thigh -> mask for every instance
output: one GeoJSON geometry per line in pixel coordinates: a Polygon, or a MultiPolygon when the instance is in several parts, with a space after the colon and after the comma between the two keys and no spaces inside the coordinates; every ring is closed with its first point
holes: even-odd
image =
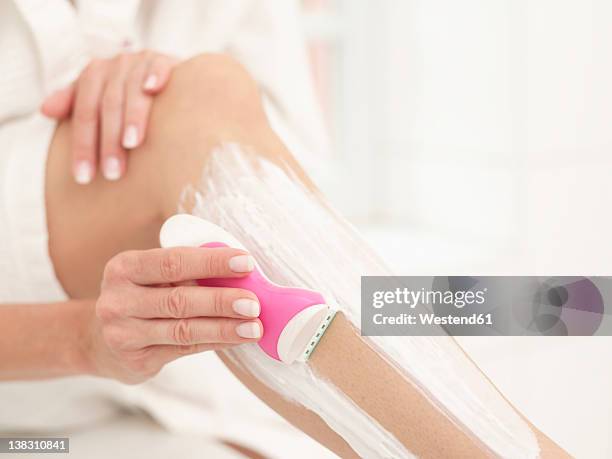
{"type": "Polygon", "coordinates": [[[70,138],[71,122],[60,123],[57,129],[50,148],[47,163],[45,192],[49,238],[49,250],[58,279],[70,297],[75,298],[91,297],[98,292],[99,284],[105,264],[111,257],[122,250],[155,247],[157,243],[157,232],[161,224],[157,205],[148,193],[150,178],[142,151],[133,152],[129,161],[131,172],[117,182],[108,182],[98,174],[92,183],[85,186],[76,184],[71,173],[70,138]]]}
{"type": "Polygon", "coordinates": [[[118,252],[130,249],[144,249],[158,246],[158,232],[164,218],[176,212],[181,192],[185,186],[200,181],[210,150],[222,142],[237,142],[249,146],[272,161],[292,169],[294,175],[311,185],[291,155],[269,126],[261,102],[257,85],[239,64],[227,57],[218,55],[200,55],[177,66],[166,88],[154,100],[144,144],[129,153],[127,173],[117,182],[108,182],[98,174],[92,183],[84,186],[76,184],[71,176],[70,138],[71,122],[67,121],[59,125],[50,148],[46,176],[46,200],[49,235],[49,248],[57,277],[70,297],[77,298],[96,295],[105,263],[118,252]]]}
{"type": "MultiPolygon", "coordinates": [[[[226,58],[212,55],[195,58],[178,66],[164,91],[154,99],[145,140],[141,146],[129,152],[127,173],[117,182],[106,181],[99,173],[89,185],[77,185],[72,178],[70,144],[72,126],[70,121],[63,122],[58,127],[49,151],[46,174],[46,202],[50,253],[58,279],[70,297],[77,298],[97,295],[105,263],[118,252],[130,249],[144,249],[158,246],[158,232],[164,217],[175,211],[182,187],[199,179],[207,152],[215,143],[238,136],[253,137],[257,129],[244,129],[245,125],[254,126],[258,123],[243,121],[247,116],[254,120],[261,118],[257,110],[230,110],[239,103],[237,99],[254,99],[256,95],[255,85],[250,83],[239,66],[226,58]]],[[[255,106],[244,102],[243,107],[255,106]]]]}

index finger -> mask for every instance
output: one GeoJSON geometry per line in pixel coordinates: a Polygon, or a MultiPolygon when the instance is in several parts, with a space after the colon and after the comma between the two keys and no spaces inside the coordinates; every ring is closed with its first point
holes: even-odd
{"type": "Polygon", "coordinates": [[[212,248],[190,247],[175,247],[173,248],[163,248],[138,251],[125,252],[119,255],[115,264],[119,267],[120,275],[136,284],[145,285],[171,283],[208,278],[244,277],[256,267],[253,257],[243,250],[224,247],[212,248]]]}

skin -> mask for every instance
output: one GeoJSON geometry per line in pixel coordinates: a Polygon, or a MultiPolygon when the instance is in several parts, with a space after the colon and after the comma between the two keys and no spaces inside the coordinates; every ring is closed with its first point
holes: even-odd
{"type": "Polygon", "coordinates": [[[77,183],[86,184],[90,183],[99,167],[107,180],[117,180],[123,176],[127,167],[127,152],[139,146],[145,138],[148,119],[154,96],[160,93],[167,83],[172,69],[178,61],[171,57],[149,51],[143,51],[138,53],[123,53],[113,58],[105,59],[94,59],[88,64],[74,83],[52,94],[43,102],[41,110],[45,115],[58,120],[73,118],[74,127],[72,131],[71,148],[73,161],[71,167],[77,183]]]}
{"type": "Polygon", "coordinates": [[[180,248],[122,252],[106,264],[100,295],[96,303],[96,319],[92,326],[95,354],[93,373],[131,383],[141,382],[156,374],[167,363],[181,356],[203,351],[224,349],[230,345],[253,341],[262,335],[262,327],[259,320],[249,321],[233,307],[237,301],[251,301],[257,305],[256,317],[259,313],[257,298],[252,292],[239,289],[206,288],[190,285],[191,279],[245,276],[253,268],[252,260],[249,269],[232,270],[233,261],[243,261],[251,257],[239,250],[227,248],[206,249],[180,248]]]}
{"type": "MultiPolygon", "coordinates": [[[[157,246],[157,234],[164,219],[175,212],[180,193],[186,184],[198,182],[211,148],[226,140],[249,145],[273,162],[290,171],[312,189],[312,185],[286,148],[270,128],[262,109],[256,85],[239,65],[224,56],[198,56],[177,66],[165,90],[157,96],[151,112],[147,138],[140,147],[130,153],[128,174],[121,180],[113,184],[98,178],[86,187],[77,186],[67,172],[71,161],[70,142],[73,127],[70,120],[60,124],[51,147],[47,168],[46,194],[51,255],[58,278],[73,300],[47,315],[46,348],[54,348],[56,356],[52,365],[37,355],[43,347],[37,338],[37,332],[43,329],[33,311],[26,311],[20,324],[30,331],[30,340],[22,339],[21,356],[43,367],[53,365],[55,372],[97,374],[96,367],[89,364],[98,352],[98,343],[89,331],[100,325],[95,306],[108,261],[121,252],[148,249],[157,246]],[[73,336],[63,343],[59,337],[73,336]]],[[[408,381],[366,344],[348,321],[339,314],[321,341],[310,362],[316,372],[333,383],[365,411],[391,432],[411,451],[423,457],[488,457],[479,441],[467,435],[438,410],[408,381]]],[[[247,387],[292,423],[343,457],[357,457],[348,444],[325,424],[316,414],[284,399],[244,371],[234,366],[221,354],[219,355],[247,387]]],[[[544,457],[567,457],[562,450],[534,428],[544,457]]],[[[188,278],[186,263],[181,263],[175,278],[188,278]]],[[[128,264],[120,277],[130,277],[132,272],[128,264]]],[[[0,349],[13,348],[8,341],[0,344],[0,349]]],[[[48,304],[47,311],[56,307],[48,304]]]]}

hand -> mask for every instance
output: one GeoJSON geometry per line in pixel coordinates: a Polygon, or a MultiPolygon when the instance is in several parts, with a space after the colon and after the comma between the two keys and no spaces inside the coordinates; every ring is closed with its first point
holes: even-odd
{"type": "Polygon", "coordinates": [[[154,375],[167,363],[182,356],[208,350],[222,349],[230,346],[258,341],[264,331],[258,318],[260,310],[257,298],[252,292],[240,289],[203,287],[185,283],[195,279],[245,276],[254,268],[253,258],[241,250],[229,248],[194,248],[172,248],[122,252],[109,261],[105,269],[100,295],[97,301],[88,359],[91,373],[129,383],[139,383],[154,375]]]}
{"type": "Polygon", "coordinates": [[[78,184],[89,184],[94,178],[98,163],[106,180],[118,180],[126,171],[126,151],[138,147],[145,137],[147,124],[153,96],[162,91],[177,60],[168,56],[148,51],[132,54],[123,53],[111,59],[94,59],[82,72],[76,82],[67,87],[52,94],[43,103],[41,110],[46,116],[56,119],[63,119],[72,115],[72,171],[78,184]]]}

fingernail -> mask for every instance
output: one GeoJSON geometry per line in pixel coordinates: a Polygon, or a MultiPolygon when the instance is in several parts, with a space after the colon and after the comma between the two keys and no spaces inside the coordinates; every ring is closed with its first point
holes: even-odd
{"type": "Polygon", "coordinates": [[[236,327],[236,332],[240,337],[250,339],[257,338],[261,338],[261,328],[259,324],[255,322],[246,322],[241,324],[236,327]]]}
{"type": "Polygon", "coordinates": [[[144,82],[143,87],[146,90],[152,90],[156,88],[158,80],[157,75],[153,74],[149,74],[151,75],[148,75],[144,82]]]}
{"type": "Polygon", "coordinates": [[[104,176],[107,180],[112,181],[118,180],[121,176],[121,165],[119,159],[115,157],[109,157],[104,160],[103,170],[104,176]]]}
{"type": "Polygon", "coordinates": [[[93,170],[92,166],[90,162],[85,160],[82,160],[77,163],[75,167],[74,172],[75,181],[79,184],[86,184],[90,183],[93,177],[93,170]]]}
{"type": "Polygon", "coordinates": [[[258,317],[260,313],[260,306],[258,302],[250,299],[239,299],[234,301],[232,305],[233,309],[237,314],[248,317],[258,317]]]}
{"type": "Polygon", "coordinates": [[[252,256],[246,255],[242,255],[233,257],[229,261],[229,266],[232,271],[237,273],[250,272],[254,269],[254,260],[252,256]]]}
{"type": "Polygon", "coordinates": [[[135,125],[128,125],[125,131],[123,139],[123,148],[130,149],[135,148],[138,144],[138,133],[137,129],[135,125]]]}

